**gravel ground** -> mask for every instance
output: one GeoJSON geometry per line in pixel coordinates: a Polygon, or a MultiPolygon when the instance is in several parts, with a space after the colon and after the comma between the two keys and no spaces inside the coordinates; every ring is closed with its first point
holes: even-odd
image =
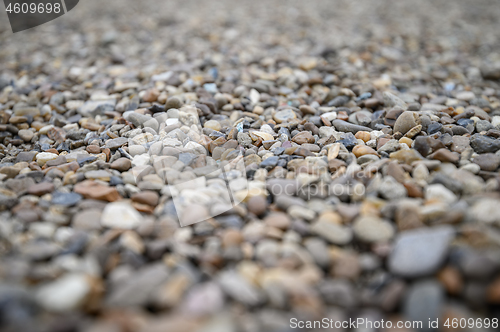
{"type": "MultiPolygon", "coordinates": [[[[500,7],[496,1],[276,1],[106,1],[86,0],[62,18],[28,31],[12,34],[4,12],[0,18],[0,330],[37,332],[234,331],[291,331],[290,319],[309,321],[327,317],[336,321],[363,318],[375,321],[423,320],[423,329],[378,329],[382,331],[429,331],[427,320],[440,319],[440,332],[446,319],[496,318],[500,316],[500,38],[498,31],[500,7]]],[[[494,331],[477,325],[461,331],[494,331]]]]}

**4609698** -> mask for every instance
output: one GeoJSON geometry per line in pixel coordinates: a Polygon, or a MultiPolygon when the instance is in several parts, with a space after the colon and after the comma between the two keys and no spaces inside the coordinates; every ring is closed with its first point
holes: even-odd
{"type": "Polygon", "coordinates": [[[455,318],[452,319],[448,318],[444,324],[445,327],[450,328],[456,329],[460,327],[461,328],[491,328],[499,328],[499,319],[497,318],[490,319],[488,318],[483,319],[479,318],[476,319],[472,318],[467,319],[462,317],[461,319],[455,318]]]}
{"type": "Polygon", "coordinates": [[[38,13],[38,14],[49,13],[47,14],[54,13],[60,13],[62,10],[61,3],[54,3],[56,4],[48,3],[33,3],[26,2],[22,3],[9,3],[6,10],[9,14],[12,13],[18,14],[22,13],[25,14],[29,13],[33,14],[38,13]]]}

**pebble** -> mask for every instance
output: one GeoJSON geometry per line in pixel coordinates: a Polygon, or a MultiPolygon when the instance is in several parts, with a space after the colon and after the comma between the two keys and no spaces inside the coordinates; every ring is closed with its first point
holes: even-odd
{"type": "Polygon", "coordinates": [[[405,111],[397,118],[395,123],[394,126],[394,132],[399,132],[404,135],[405,134],[413,128],[420,124],[420,120],[418,114],[414,112],[406,111],[405,111]]]}
{"type": "Polygon", "coordinates": [[[386,242],[390,240],[394,236],[395,232],[394,227],[388,221],[374,217],[370,216],[363,216],[358,218],[354,221],[353,228],[354,233],[356,237],[361,241],[367,243],[371,243],[386,242]]]}
{"type": "Polygon", "coordinates": [[[262,196],[253,196],[248,200],[247,204],[249,212],[252,213],[257,216],[263,215],[267,210],[267,200],[262,196]]]}
{"type": "Polygon", "coordinates": [[[115,170],[122,172],[128,171],[132,166],[132,165],[131,161],[127,158],[122,158],[124,157],[120,158],[111,163],[110,167],[115,170]]]}
{"type": "Polygon", "coordinates": [[[55,281],[44,285],[40,287],[36,294],[37,302],[44,308],[50,311],[57,312],[67,312],[81,308],[86,304],[86,300],[92,291],[92,286],[90,277],[83,274],[71,273],[64,275],[55,281]]]}
{"type": "Polygon", "coordinates": [[[280,111],[279,111],[274,114],[273,119],[278,123],[289,122],[289,121],[297,118],[296,114],[295,113],[292,109],[285,109],[280,111]]]}
{"type": "Polygon", "coordinates": [[[114,202],[106,205],[101,217],[101,225],[105,227],[111,228],[122,229],[134,229],[138,227],[142,222],[142,218],[140,214],[132,207],[126,203],[122,202],[114,202]]]}
{"type": "Polygon", "coordinates": [[[33,131],[29,130],[19,130],[18,134],[24,142],[28,142],[31,141],[34,136],[34,135],[33,131]]]}
{"type": "Polygon", "coordinates": [[[388,260],[388,265],[390,272],[403,277],[416,278],[430,275],[436,272],[440,268],[447,256],[450,242],[454,237],[455,233],[453,229],[449,226],[441,226],[432,228],[423,228],[404,232],[399,234],[396,238],[394,246],[388,260]]]}
{"type": "MultiPolygon", "coordinates": [[[[403,311],[406,318],[412,321],[431,322],[439,320],[442,316],[444,308],[444,292],[442,287],[438,282],[431,280],[424,280],[418,282],[410,287],[408,294],[403,304],[403,311]]],[[[437,330],[424,323],[422,325],[421,331],[429,332],[437,330]]]]}

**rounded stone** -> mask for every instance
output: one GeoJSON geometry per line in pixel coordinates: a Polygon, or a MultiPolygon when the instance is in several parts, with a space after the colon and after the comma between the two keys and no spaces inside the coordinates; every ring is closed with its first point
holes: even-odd
{"type": "Polygon", "coordinates": [[[247,203],[248,208],[249,212],[259,216],[265,213],[267,208],[267,201],[265,197],[258,195],[259,196],[254,196],[249,199],[247,203]]]}
{"type": "Polygon", "coordinates": [[[24,130],[19,130],[18,135],[24,140],[22,141],[29,142],[33,138],[34,134],[31,130],[23,129],[24,130]]]}
{"type": "Polygon", "coordinates": [[[411,129],[418,125],[419,125],[419,118],[417,113],[409,111],[405,111],[398,117],[394,125],[394,132],[399,132],[403,134],[404,135],[405,134],[411,129]]]}
{"type": "Polygon", "coordinates": [[[292,109],[286,109],[279,111],[274,114],[273,119],[278,123],[288,122],[289,121],[293,119],[296,119],[297,117],[295,113],[292,109]]]}
{"type": "Polygon", "coordinates": [[[370,243],[388,242],[394,235],[395,231],[391,223],[387,221],[374,216],[363,216],[356,219],[353,226],[354,233],[357,238],[363,242],[370,243]]]}
{"type": "Polygon", "coordinates": [[[210,121],[205,122],[204,127],[205,128],[211,129],[216,131],[220,131],[222,128],[221,124],[217,121],[213,120],[208,120],[210,121]]]}

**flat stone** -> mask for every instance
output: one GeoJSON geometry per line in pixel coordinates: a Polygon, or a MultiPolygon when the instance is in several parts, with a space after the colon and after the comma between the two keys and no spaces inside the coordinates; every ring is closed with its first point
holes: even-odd
{"type": "Polygon", "coordinates": [[[308,131],[304,131],[304,132],[299,133],[292,138],[292,141],[300,145],[302,144],[309,143],[314,143],[315,141],[315,140],[312,134],[308,131]]]}
{"type": "Polygon", "coordinates": [[[361,216],[354,221],[353,227],[354,233],[357,238],[363,242],[368,243],[388,242],[395,234],[395,230],[391,223],[385,220],[378,218],[374,216],[361,216]]]}
{"type": "Polygon", "coordinates": [[[456,195],[442,184],[438,183],[439,184],[433,184],[426,187],[425,192],[425,196],[427,200],[437,200],[445,203],[450,204],[454,203],[458,199],[456,195]]]}
{"type": "Polygon", "coordinates": [[[101,225],[105,227],[111,228],[122,229],[135,229],[141,224],[142,220],[140,213],[135,210],[131,205],[125,202],[114,202],[106,205],[101,217],[101,225]]]}
{"type": "Polygon", "coordinates": [[[372,129],[367,127],[350,123],[343,120],[337,119],[332,121],[332,125],[339,131],[344,132],[350,132],[354,134],[355,134],[360,131],[372,132],[372,129]]]}
{"type": "Polygon", "coordinates": [[[265,299],[264,295],[260,291],[259,289],[247,281],[244,278],[234,271],[227,271],[223,272],[219,275],[218,282],[221,287],[226,294],[236,301],[242,303],[246,305],[253,306],[263,303],[265,299]]]}
{"type": "Polygon", "coordinates": [[[292,109],[285,109],[275,113],[273,117],[276,122],[279,123],[287,122],[293,119],[296,119],[297,117],[295,113],[292,109]]]}
{"type": "Polygon", "coordinates": [[[336,245],[345,245],[350,243],[353,238],[353,234],[351,229],[347,227],[340,225],[336,223],[324,220],[320,220],[313,224],[310,230],[317,235],[323,238],[329,242],[336,245]]]}
{"type": "Polygon", "coordinates": [[[450,241],[454,238],[455,232],[453,228],[449,226],[441,226],[432,228],[421,228],[400,233],[397,237],[392,251],[389,257],[388,265],[390,272],[403,277],[416,278],[431,275],[439,269],[446,258],[450,241]]]}
{"type": "Polygon", "coordinates": [[[101,219],[102,211],[99,209],[91,208],[79,212],[74,215],[72,219],[72,226],[76,229],[80,229],[85,231],[98,230],[102,228],[100,221],[101,219]]]}
{"type": "Polygon", "coordinates": [[[123,158],[120,158],[111,163],[110,167],[121,172],[124,172],[129,170],[132,166],[132,165],[131,161],[127,158],[121,157],[123,158]]]}
{"type": "Polygon", "coordinates": [[[445,162],[457,163],[460,159],[460,157],[459,153],[450,151],[446,148],[442,148],[427,156],[429,159],[433,159],[445,162]]]}
{"type": "Polygon", "coordinates": [[[27,151],[25,152],[20,152],[16,157],[16,163],[23,162],[30,162],[34,160],[38,152],[34,151],[27,151]]]}
{"type": "Polygon", "coordinates": [[[124,137],[117,137],[119,138],[112,139],[107,141],[105,147],[111,149],[111,150],[115,150],[119,148],[128,143],[128,138],[124,137]]]}
{"type": "Polygon", "coordinates": [[[82,196],[80,194],[72,192],[70,193],[65,193],[57,192],[53,194],[52,198],[51,203],[55,205],[69,206],[73,206],[80,202],[82,200],[82,196]]]}
{"type": "Polygon", "coordinates": [[[470,139],[470,144],[474,151],[480,154],[483,153],[493,153],[499,150],[500,150],[500,140],[496,139],[486,136],[475,134],[470,139]]]}
{"type": "Polygon", "coordinates": [[[497,155],[492,153],[484,153],[486,154],[481,154],[474,158],[473,161],[476,164],[480,166],[481,170],[486,171],[494,171],[499,167],[500,163],[500,156],[497,155]]]}
{"type": "Polygon", "coordinates": [[[91,180],[87,180],[74,185],[74,192],[80,194],[85,198],[101,200],[112,202],[117,200],[121,198],[118,192],[115,187],[106,186],[98,183],[91,180]]]}
{"type": "Polygon", "coordinates": [[[143,204],[146,204],[151,206],[155,206],[158,204],[159,200],[159,196],[157,192],[153,191],[142,191],[140,192],[135,194],[131,196],[132,201],[143,204]]]}
{"type": "Polygon", "coordinates": [[[57,158],[58,156],[58,154],[47,152],[41,152],[36,155],[36,160],[39,166],[41,166],[45,165],[46,162],[57,158]]]}
{"type": "Polygon", "coordinates": [[[46,195],[44,194],[50,193],[55,190],[54,184],[50,182],[42,182],[37,184],[30,186],[28,190],[28,194],[39,196],[46,195]]]}

